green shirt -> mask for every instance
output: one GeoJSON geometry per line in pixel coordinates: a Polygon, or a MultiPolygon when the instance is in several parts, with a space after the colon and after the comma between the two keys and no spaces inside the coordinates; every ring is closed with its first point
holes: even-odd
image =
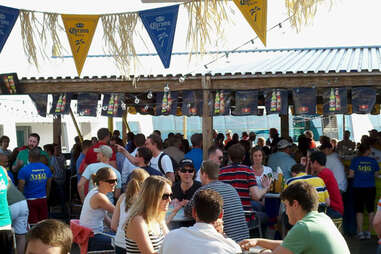
{"type": "Polygon", "coordinates": [[[11,220],[9,211],[8,207],[7,196],[7,189],[8,181],[7,176],[5,172],[6,170],[2,167],[0,165],[0,227],[11,225],[11,220]]]}
{"type": "MultiPolygon", "coordinates": [[[[23,166],[25,166],[29,164],[30,163],[29,160],[29,149],[27,149],[29,148],[25,149],[19,152],[16,159],[15,164],[16,164],[18,160],[24,161],[23,162],[23,166]]],[[[41,150],[40,151],[40,155],[41,155],[45,156],[48,160],[49,161],[50,161],[49,158],[48,154],[45,151],[41,150]]]]}
{"type": "Polygon", "coordinates": [[[302,220],[298,221],[288,233],[281,245],[291,251],[295,254],[303,253],[308,254],[351,254],[345,240],[332,221],[326,214],[313,211],[305,216],[302,220]]]}

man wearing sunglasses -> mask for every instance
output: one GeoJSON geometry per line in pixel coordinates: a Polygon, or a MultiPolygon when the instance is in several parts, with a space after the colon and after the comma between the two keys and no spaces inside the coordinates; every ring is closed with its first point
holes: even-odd
{"type": "MultiPolygon", "coordinates": [[[[224,159],[223,152],[221,149],[214,145],[208,149],[208,160],[210,160],[216,163],[220,169],[224,159]]],[[[200,175],[201,171],[199,170],[195,179],[198,181],[201,181],[200,175]]]]}

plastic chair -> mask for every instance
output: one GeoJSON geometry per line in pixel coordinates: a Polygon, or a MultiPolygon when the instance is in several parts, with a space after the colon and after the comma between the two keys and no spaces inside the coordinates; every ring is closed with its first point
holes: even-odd
{"type": "Polygon", "coordinates": [[[254,216],[254,219],[250,219],[247,223],[248,224],[249,232],[253,230],[254,230],[258,229],[259,237],[262,238],[262,234],[261,221],[259,215],[258,217],[255,211],[250,211],[244,210],[245,216],[250,216],[250,217],[254,216]]]}
{"type": "MultiPolygon", "coordinates": [[[[87,246],[89,238],[93,237],[94,236],[94,232],[90,229],[84,226],[80,225],[79,220],[75,219],[71,219],[73,220],[70,220],[70,227],[72,231],[73,235],[73,242],[78,244],[82,253],[88,253],[92,254],[99,253],[115,253],[115,250],[106,250],[88,251],[88,246],[87,246]]],[[[110,235],[106,234],[104,234],[108,236],[110,235]]]]}

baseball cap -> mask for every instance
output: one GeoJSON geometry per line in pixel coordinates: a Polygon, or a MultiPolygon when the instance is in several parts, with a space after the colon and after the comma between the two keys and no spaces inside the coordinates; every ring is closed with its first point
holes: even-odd
{"type": "Polygon", "coordinates": [[[103,145],[98,148],[94,148],[94,152],[96,152],[96,153],[100,152],[105,156],[108,158],[111,158],[113,154],[113,151],[111,147],[107,145],[103,145]]]}
{"type": "Polygon", "coordinates": [[[188,166],[194,168],[194,165],[192,160],[191,159],[183,158],[185,159],[180,160],[179,164],[179,168],[185,168],[183,167],[188,166]]]}
{"type": "Polygon", "coordinates": [[[277,148],[279,149],[283,149],[288,147],[291,146],[291,143],[285,139],[281,139],[277,144],[277,148]]]}

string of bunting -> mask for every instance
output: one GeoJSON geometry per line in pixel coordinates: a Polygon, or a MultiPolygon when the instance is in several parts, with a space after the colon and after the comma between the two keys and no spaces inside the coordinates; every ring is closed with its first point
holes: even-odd
{"type": "MultiPolygon", "coordinates": [[[[347,101],[348,89],[344,87],[325,88],[322,98],[323,104],[317,104],[317,88],[305,87],[300,87],[289,90],[280,88],[266,89],[262,91],[256,90],[235,91],[226,89],[212,91],[208,100],[210,105],[208,115],[216,116],[232,115],[236,116],[255,115],[264,115],[264,107],[267,115],[274,114],[287,115],[290,108],[293,115],[306,116],[341,114],[380,114],[380,105],[376,103],[376,89],[369,87],[352,87],[350,101],[347,101]],[[290,107],[288,100],[288,93],[291,92],[294,104],[290,107]]],[[[143,94],[130,94],[116,93],[104,94],[100,110],[101,116],[116,117],[121,117],[124,111],[134,114],[138,113],[158,116],[162,115],[191,116],[202,116],[202,90],[174,91],[166,90],[162,92],[143,94]]],[[[79,115],[96,117],[98,113],[98,103],[99,95],[95,93],[87,94],[78,94],[77,99],[76,110],[79,115]]],[[[73,97],[73,93],[65,93],[61,94],[53,94],[53,99],[49,114],[54,115],[60,115],[69,114],[70,104],[73,97]]],[[[47,117],[48,94],[31,94],[30,96],[40,116],[47,117]]]]}
{"type": "MultiPolygon", "coordinates": [[[[187,45],[193,51],[205,53],[207,46],[215,42],[215,38],[211,38],[212,33],[216,33],[218,37],[223,37],[225,23],[230,22],[229,13],[232,9],[227,0],[194,0],[171,6],[135,12],[128,12],[112,14],[88,15],[76,15],[34,11],[0,6],[0,53],[18,17],[20,17],[21,35],[25,54],[29,62],[39,68],[39,56],[46,58],[51,52],[47,52],[48,44],[53,45],[53,54],[58,56],[62,54],[64,49],[58,32],[65,31],[67,35],[77,71],[80,77],[99,19],[101,19],[104,34],[103,38],[106,52],[113,56],[116,64],[125,75],[136,70],[136,50],[134,44],[134,37],[142,37],[136,27],[139,20],[143,23],[165,68],[169,68],[178,15],[179,6],[183,5],[188,14],[187,45]],[[60,22],[59,16],[61,16],[63,27],[60,22]]],[[[234,3],[261,40],[266,46],[267,10],[267,0],[234,0],[234,3]]],[[[294,27],[299,27],[301,23],[312,19],[316,12],[317,4],[323,0],[300,1],[296,0],[285,0],[294,27]]]]}

